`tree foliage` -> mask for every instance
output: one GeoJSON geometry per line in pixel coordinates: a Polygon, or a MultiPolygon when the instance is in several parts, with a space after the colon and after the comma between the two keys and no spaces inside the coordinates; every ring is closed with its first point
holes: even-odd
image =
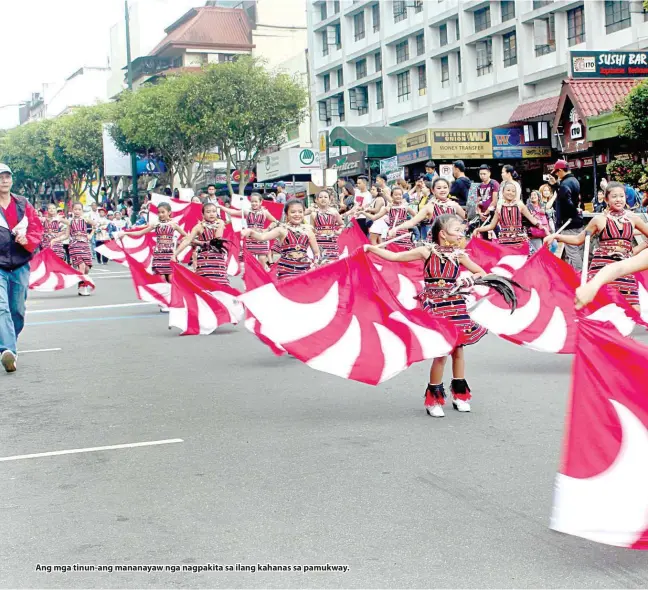
{"type": "Polygon", "coordinates": [[[644,141],[648,134],[648,82],[645,81],[634,87],[622,102],[617,104],[616,111],[625,118],[619,130],[620,134],[630,139],[644,141]]]}

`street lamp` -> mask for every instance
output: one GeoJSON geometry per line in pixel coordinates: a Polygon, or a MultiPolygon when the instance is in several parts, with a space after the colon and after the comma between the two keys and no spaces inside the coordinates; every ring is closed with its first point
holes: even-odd
{"type": "MultiPolygon", "coordinates": [[[[127,76],[128,88],[131,92],[133,89],[133,79],[131,55],[130,36],[130,24],[128,0],[124,0],[125,10],[126,49],[127,59],[127,76]]],[[[130,152],[131,163],[132,181],[133,205],[132,222],[135,222],[137,213],[139,210],[139,199],[137,177],[137,157],[135,152],[130,152]]]]}

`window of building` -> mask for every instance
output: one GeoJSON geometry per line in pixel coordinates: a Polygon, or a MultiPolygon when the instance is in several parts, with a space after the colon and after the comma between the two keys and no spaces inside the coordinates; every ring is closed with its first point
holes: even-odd
{"type": "Polygon", "coordinates": [[[372,7],[372,13],[373,31],[377,33],[380,29],[380,5],[375,3],[372,7]]]}
{"type": "Polygon", "coordinates": [[[397,74],[397,88],[398,102],[404,102],[409,100],[410,94],[410,73],[411,72],[408,71],[397,74]]]}
{"type": "Polygon", "coordinates": [[[340,50],[342,46],[341,41],[341,28],[340,24],[336,24],[335,26],[334,24],[335,34],[335,43],[336,49],[340,50]]]}
{"type": "Polygon", "coordinates": [[[342,87],[344,84],[344,82],[343,69],[341,68],[337,70],[337,85],[338,87],[342,87]]]}
{"type": "Polygon", "coordinates": [[[414,11],[415,13],[419,13],[423,11],[423,0],[414,0],[414,11]]]}
{"type": "Polygon", "coordinates": [[[504,67],[512,66],[517,64],[517,52],[516,33],[517,32],[513,31],[504,35],[503,36],[503,63],[504,67]]]}
{"type": "Polygon", "coordinates": [[[328,74],[324,74],[323,78],[323,82],[324,92],[328,92],[330,89],[330,74],[326,73],[328,74]]]}
{"type": "Polygon", "coordinates": [[[504,0],[500,2],[501,8],[501,22],[505,22],[511,20],[515,18],[515,2],[511,0],[504,0]]]}
{"type": "Polygon", "coordinates": [[[332,117],[329,100],[323,101],[318,101],[319,120],[324,122],[327,126],[332,124],[332,117]]]}
{"type": "Polygon", "coordinates": [[[584,10],[584,6],[580,6],[571,10],[567,11],[568,27],[568,42],[569,46],[577,45],[585,41],[585,33],[584,10]]]}
{"type": "Polygon", "coordinates": [[[554,1],[552,0],[533,0],[533,8],[534,10],[540,8],[541,8],[550,4],[554,1]]]}
{"type": "Polygon", "coordinates": [[[418,56],[423,55],[425,52],[425,41],[424,34],[422,33],[416,36],[417,57],[418,56]]]}
{"type": "Polygon", "coordinates": [[[361,79],[367,76],[367,60],[365,59],[361,59],[356,62],[356,79],[361,79]]]}
{"type": "Polygon", "coordinates": [[[555,22],[554,14],[552,13],[545,18],[535,20],[534,23],[535,47],[535,52],[536,56],[542,56],[556,51],[556,45],[555,22]]]}
{"type": "Polygon", "coordinates": [[[322,20],[326,20],[327,16],[327,2],[322,2],[320,5],[320,19],[322,20]]]}
{"type": "Polygon", "coordinates": [[[457,54],[457,79],[458,83],[462,83],[462,69],[461,54],[459,51],[457,54]]]}
{"type": "Polygon", "coordinates": [[[334,3],[334,14],[338,14],[340,11],[340,2],[339,0],[335,0],[334,3]]]}
{"type": "Polygon", "coordinates": [[[427,86],[426,72],[426,68],[425,64],[423,64],[418,66],[418,79],[419,95],[425,95],[427,86]]]}
{"type": "Polygon", "coordinates": [[[354,26],[355,40],[357,41],[365,37],[365,25],[364,10],[354,15],[353,20],[354,18],[354,26]]]}
{"type": "Polygon", "coordinates": [[[383,84],[382,81],[376,81],[376,107],[378,111],[384,108],[383,84]]]}
{"type": "Polygon", "coordinates": [[[378,72],[382,70],[382,56],[381,52],[377,52],[374,57],[375,61],[375,72],[378,72]]]}
{"type": "Polygon", "coordinates": [[[344,99],[344,95],[343,93],[339,95],[338,96],[338,111],[339,121],[341,122],[345,120],[345,110],[344,99]]]}
{"type": "Polygon", "coordinates": [[[396,62],[399,63],[409,60],[409,44],[407,38],[406,40],[396,45],[396,62]]]}
{"type": "Polygon", "coordinates": [[[491,27],[490,8],[486,6],[485,8],[478,10],[474,12],[474,24],[475,32],[479,32],[491,27]]]}
{"type": "Polygon", "coordinates": [[[329,54],[328,39],[327,31],[323,31],[321,34],[322,38],[322,54],[323,56],[327,56],[329,54]]]}
{"type": "Polygon", "coordinates": [[[487,39],[487,40],[476,43],[477,72],[477,76],[483,76],[492,72],[492,39],[487,39]]]}
{"type": "Polygon", "coordinates": [[[393,5],[393,12],[394,22],[396,23],[406,19],[407,15],[406,2],[403,0],[394,0],[393,5]]]}
{"type": "Polygon", "coordinates": [[[630,1],[612,0],[605,0],[605,19],[606,33],[609,34],[613,32],[627,28],[631,26],[630,5],[630,1]]]}
{"type": "Polygon", "coordinates": [[[454,21],[455,24],[456,40],[459,40],[460,38],[460,30],[459,21],[458,19],[454,21]]]}
{"type": "Polygon", "coordinates": [[[448,33],[447,24],[443,23],[445,24],[440,25],[439,30],[439,38],[440,46],[444,46],[448,44],[448,33]]]}
{"type": "Polygon", "coordinates": [[[440,59],[441,73],[441,85],[443,89],[449,87],[450,83],[449,56],[445,56],[440,59]]]}
{"type": "Polygon", "coordinates": [[[364,86],[365,87],[360,86],[349,90],[349,102],[351,110],[357,110],[359,115],[367,114],[368,110],[368,87],[364,86]]]}

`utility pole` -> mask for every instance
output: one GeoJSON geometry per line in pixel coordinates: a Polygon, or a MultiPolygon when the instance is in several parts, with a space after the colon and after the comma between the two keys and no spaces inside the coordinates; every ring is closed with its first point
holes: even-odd
{"type": "MultiPolygon", "coordinates": [[[[125,10],[126,51],[127,57],[127,76],[128,88],[131,92],[133,89],[133,79],[131,55],[130,36],[130,24],[128,0],[124,0],[125,10]]],[[[133,207],[132,222],[135,222],[139,209],[139,200],[137,176],[137,157],[135,152],[131,152],[132,191],[133,207]]]]}

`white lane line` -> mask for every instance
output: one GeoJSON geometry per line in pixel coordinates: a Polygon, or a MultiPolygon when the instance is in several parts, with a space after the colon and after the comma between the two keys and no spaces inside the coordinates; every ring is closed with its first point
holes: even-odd
{"type": "Polygon", "coordinates": [[[99,280],[118,279],[116,278],[122,279],[127,278],[131,276],[130,273],[126,273],[128,274],[124,274],[105,276],[101,276],[93,277],[93,280],[99,280]]]}
{"type": "Polygon", "coordinates": [[[84,306],[65,308],[46,309],[32,310],[28,309],[27,313],[31,315],[47,313],[70,312],[85,311],[107,309],[131,307],[146,306],[157,305],[157,303],[141,302],[132,303],[113,304],[97,306],[84,306]]]}
{"type": "Polygon", "coordinates": [[[0,462],[3,462],[44,457],[83,453],[99,451],[150,446],[178,443],[184,442],[183,439],[167,439],[164,440],[122,444],[87,448],[73,449],[57,451],[20,455],[6,457],[0,458],[0,462]]]}
{"type": "Polygon", "coordinates": [[[61,351],[63,349],[61,348],[48,348],[44,349],[24,350],[18,350],[19,355],[30,353],[49,352],[57,351],[61,351]]]}

